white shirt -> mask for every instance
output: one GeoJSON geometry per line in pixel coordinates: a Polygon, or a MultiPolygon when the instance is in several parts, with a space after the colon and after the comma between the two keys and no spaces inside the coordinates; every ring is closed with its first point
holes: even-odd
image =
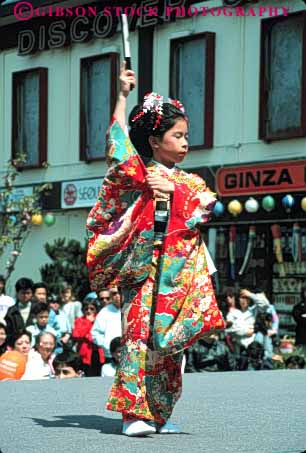
{"type": "Polygon", "coordinates": [[[114,377],[116,373],[116,368],[113,363],[107,363],[102,366],[101,372],[101,376],[104,377],[114,377]]]}
{"type": "Polygon", "coordinates": [[[121,337],[122,333],[121,318],[121,310],[116,307],[112,304],[109,304],[102,309],[98,314],[94,323],[91,333],[95,344],[104,349],[105,356],[109,358],[111,357],[110,349],[110,344],[113,338],[121,337]]]}
{"type": "Polygon", "coordinates": [[[3,321],[8,310],[11,306],[15,304],[15,302],[13,298],[4,294],[1,294],[0,297],[0,322],[2,322],[3,321]]]}

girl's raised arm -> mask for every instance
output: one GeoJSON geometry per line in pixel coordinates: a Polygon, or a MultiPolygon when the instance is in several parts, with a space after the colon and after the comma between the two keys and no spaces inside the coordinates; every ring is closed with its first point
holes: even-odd
{"type": "Polygon", "coordinates": [[[131,86],[136,87],[136,80],[134,71],[126,69],[126,62],[124,61],[121,66],[120,74],[119,78],[120,82],[120,90],[114,112],[114,116],[123,130],[125,130],[126,126],[126,100],[131,90],[131,86]]]}

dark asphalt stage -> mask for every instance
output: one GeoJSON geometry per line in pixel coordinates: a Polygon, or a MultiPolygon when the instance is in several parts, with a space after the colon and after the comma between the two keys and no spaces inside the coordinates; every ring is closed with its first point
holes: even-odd
{"type": "Polygon", "coordinates": [[[97,378],[39,381],[0,382],[0,443],[1,453],[97,453],[105,452],[114,453],[205,452],[300,453],[306,451],[306,371],[301,370],[280,371],[192,374],[185,375],[183,396],[176,407],[172,420],[181,426],[184,432],[179,435],[154,435],[144,438],[130,438],[120,435],[121,429],[120,415],[105,410],[104,405],[111,382],[111,378],[97,378]]]}

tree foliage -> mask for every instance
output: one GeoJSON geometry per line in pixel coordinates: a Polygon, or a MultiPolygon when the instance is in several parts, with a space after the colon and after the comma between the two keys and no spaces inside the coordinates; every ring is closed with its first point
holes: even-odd
{"type": "Polygon", "coordinates": [[[79,241],[71,239],[66,243],[66,238],[59,238],[52,244],[46,243],[44,247],[47,254],[54,263],[44,265],[40,270],[42,279],[48,286],[50,293],[58,294],[63,285],[66,284],[71,285],[74,293],[77,298],[81,301],[90,291],[86,263],[86,245],[82,246],[79,241]]]}
{"type": "Polygon", "coordinates": [[[21,254],[24,243],[30,232],[32,227],[31,218],[33,214],[39,214],[41,211],[40,202],[41,194],[51,188],[52,184],[44,184],[33,187],[31,195],[24,195],[22,192],[17,194],[16,180],[19,174],[18,169],[21,169],[26,160],[26,155],[20,154],[17,158],[7,163],[7,167],[3,177],[3,184],[0,183],[0,257],[8,255],[4,274],[4,278],[7,280],[15,268],[16,261],[21,254]]]}

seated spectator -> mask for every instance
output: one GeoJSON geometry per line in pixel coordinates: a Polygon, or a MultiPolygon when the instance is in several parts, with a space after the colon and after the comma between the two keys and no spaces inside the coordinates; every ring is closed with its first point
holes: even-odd
{"type": "Polygon", "coordinates": [[[250,308],[254,313],[256,318],[257,312],[269,312],[272,316],[272,325],[268,332],[268,336],[277,336],[279,329],[279,318],[277,314],[276,310],[273,304],[271,304],[266,296],[265,292],[261,288],[257,288],[252,292],[245,289],[241,290],[244,296],[249,297],[253,304],[250,308]]]}
{"type": "Polygon", "coordinates": [[[254,329],[255,334],[254,341],[259,343],[263,346],[264,350],[264,359],[272,362],[273,354],[273,345],[271,336],[268,335],[268,331],[272,329],[272,317],[271,313],[258,313],[256,319],[254,329]]]}
{"type": "Polygon", "coordinates": [[[91,332],[92,334],[93,340],[96,345],[103,348],[105,357],[107,362],[111,362],[112,358],[110,350],[110,344],[112,339],[116,337],[121,337],[122,333],[121,320],[121,298],[114,297],[110,299],[110,303],[103,308],[98,314],[96,318],[91,332]]]}
{"type": "Polygon", "coordinates": [[[0,356],[8,350],[7,346],[7,329],[5,324],[0,322],[0,356]]]}
{"type": "Polygon", "coordinates": [[[305,361],[303,357],[302,356],[294,355],[289,357],[285,360],[285,363],[286,369],[304,369],[305,365],[305,361]]]}
{"type": "Polygon", "coordinates": [[[104,377],[114,377],[120,360],[121,346],[121,337],[117,337],[113,339],[112,340],[110,344],[110,350],[112,358],[110,362],[103,365],[101,371],[101,376],[104,377]]]}
{"type": "Polygon", "coordinates": [[[53,366],[56,378],[61,379],[81,377],[83,376],[83,366],[81,357],[77,353],[70,351],[66,351],[57,355],[53,362],[53,366]]]}
{"type": "Polygon", "coordinates": [[[269,359],[268,361],[264,359],[264,347],[259,343],[255,341],[249,345],[246,351],[242,352],[238,364],[238,369],[242,371],[269,370],[273,369],[273,364],[269,359]]]}
{"type": "Polygon", "coordinates": [[[23,377],[27,372],[28,367],[29,369],[29,365],[35,356],[35,351],[31,348],[31,344],[32,338],[31,333],[26,330],[22,330],[15,335],[13,342],[13,350],[20,352],[25,357],[26,363],[26,367],[25,372],[21,379],[23,379],[23,377]]]}
{"type": "Polygon", "coordinates": [[[15,304],[15,302],[13,298],[7,295],[6,294],[5,286],[6,282],[3,275],[0,275],[0,322],[3,322],[6,314],[9,308],[15,304]]]}
{"type": "Polygon", "coordinates": [[[49,316],[49,306],[44,303],[38,303],[33,309],[34,317],[33,321],[33,325],[27,327],[27,330],[31,333],[32,337],[32,342],[31,346],[33,347],[35,345],[37,336],[44,332],[48,332],[52,334],[56,337],[57,335],[56,331],[48,324],[49,316]]]}
{"type": "Polygon", "coordinates": [[[33,281],[27,278],[22,278],[17,281],[15,285],[16,293],[16,303],[8,309],[5,317],[5,321],[7,326],[8,341],[9,345],[13,346],[14,338],[17,333],[29,326],[33,324],[34,314],[33,309],[35,305],[35,302],[33,302],[33,288],[34,286],[33,281]]]}
{"type": "Polygon", "coordinates": [[[54,371],[52,363],[55,356],[54,352],[56,344],[56,337],[50,333],[44,332],[37,336],[35,346],[35,351],[29,356],[25,374],[23,375],[22,380],[29,380],[46,379],[50,378],[54,376],[54,371]]]}
{"type": "Polygon", "coordinates": [[[227,346],[223,341],[220,341],[218,335],[210,335],[204,339],[200,339],[193,347],[188,349],[185,370],[186,373],[196,371],[200,372],[205,371],[230,371],[235,369],[235,358],[227,346]]]}
{"type": "Polygon", "coordinates": [[[230,335],[231,344],[233,345],[233,350],[235,353],[238,359],[242,350],[247,348],[249,344],[251,344],[254,339],[254,333],[255,315],[254,311],[250,306],[250,300],[248,296],[244,295],[242,290],[239,297],[239,309],[235,309],[235,312],[229,313],[227,320],[229,326],[226,330],[226,335],[230,335]]]}
{"type": "Polygon", "coordinates": [[[104,353],[102,348],[97,346],[93,341],[93,339],[91,331],[98,313],[98,307],[96,299],[84,299],[83,308],[84,316],[76,319],[74,328],[72,332],[72,337],[77,343],[77,350],[81,357],[83,363],[86,376],[100,376],[101,371],[101,366],[104,362],[104,353]]]}
{"type": "Polygon", "coordinates": [[[56,323],[58,327],[57,331],[57,346],[55,351],[57,355],[64,350],[68,350],[72,349],[71,330],[71,326],[68,318],[65,312],[62,307],[59,297],[55,295],[48,297],[48,304],[50,308],[54,313],[56,319],[56,323]]]}
{"type": "Polygon", "coordinates": [[[82,305],[80,301],[75,300],[72,289],[72,286],[68,285],[66,285],[61,289],[60,294],[60,299],[61,305],[63,310],[66,314],[71,327],[73,329],[75,321],[77,318],[82,316],[82,305]]]}

